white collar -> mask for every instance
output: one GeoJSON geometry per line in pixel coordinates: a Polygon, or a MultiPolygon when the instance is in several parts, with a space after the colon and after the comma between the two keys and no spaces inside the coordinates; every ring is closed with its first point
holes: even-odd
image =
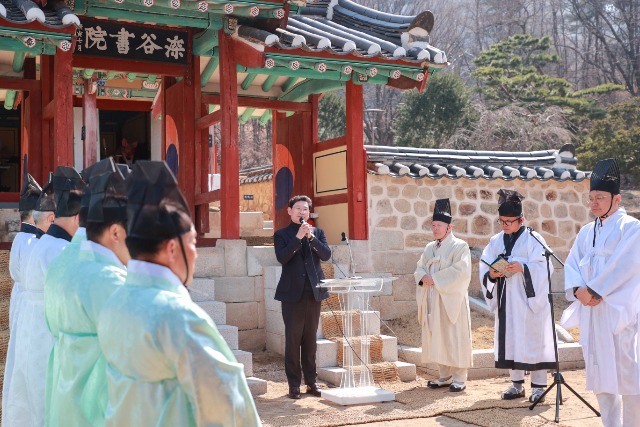
{"type": "Polygon", "coordinates": [[[104,257],[114,262],[118,266],[126,270],[126,268],[119,259],[113,251],[106,247],[98,243],[89,240],[81,241],[80,247],[81,251],[89,251],[95,253],[104,257]]]}
{"type": "Polygon", "coordinates": [[[131,259],[128,263],[127,270],[128,275],[133,275],[138,274],[152,277],[166,281],[175,287],[177,293],[189,295],[186,288],[176,274],[172,272],[169,268],[159,264],[138,260],[131,259]]]}

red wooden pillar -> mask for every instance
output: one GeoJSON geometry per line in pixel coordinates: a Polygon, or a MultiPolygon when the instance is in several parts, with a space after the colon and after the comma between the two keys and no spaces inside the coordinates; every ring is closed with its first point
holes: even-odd
{"type": "Polygon", "coordinates": [[[85,168],[97,162],[97,124],[97,109],[96,92],[93,87],[94,83],[94,79],[86,79],[84,83],[83,110],[83,127],[84,131],[83,158],[83,167],[85,168]]]}
{"type": "MultiPolygon", "coordinates": [[[[42,99],[41,90],[37,89],[29,92],[23,102],[22,117],[22,121],[21,153],[28,156],[28,163],[29,173],[43,186],[46,178],[43,174],[42,151],[42,99]]],[[[25,58],[23,78],[36,81],[36,65],[35,58],[25,58]]]]}
{"type": "Polygon", "coordinates": [[[66,166],[73,166],[73,89],[72,50],[65,52],[57,47],[56,54],[53,59],[53,87],[54,117],[52,123],[53,159],[53,166],[63,165],[66,166]]]}
{"type": "MultiPolygon", "coordinates": [[[[52,117],[43,117],[41,130],[41,150],[43,185],[48,178],[48,172],[55,172],[55,165],[53,161],[53,142],[51,134],[51,130],[53,126],[53,122],[52,117]]],[[[41,104],[43,116],[48,110],[49,105],[53,98],[53,74],[54,70],[53,63],[53,56],[49,55],[42,55],[40,62],[41,98],[41,104]]]]}
{"type": "Polygon", "coordinates": [[[221,117],[221,220],[222,227],[221,232],[221,239],[238,239],[240,235],[239,166],[238,131],[238,110],[236,62],[232,45],[231,37],[221,30],[219,36],[220,62],[220,95],[221,117]]]}
{"type": "Polygon", "coordinates": [[[367,184],[366,163],[366,153],[364,148],[363,103],[363,86],[349,81],[346,86],[346,123],[348,190],[349,236],[353,240],[368,240],[367,184]]]}

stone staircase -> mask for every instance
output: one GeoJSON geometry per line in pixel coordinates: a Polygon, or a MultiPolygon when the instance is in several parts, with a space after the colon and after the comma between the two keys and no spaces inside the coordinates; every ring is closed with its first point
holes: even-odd
{"type": "MultiPolygon", "coordinates": [[[[274,300],[275,290],[282,271],[281,266],[266,266],[264,270],[264,298],[266,313],[266,338],[267,350],[280,354],[284,354],[284,325],[282,319],[280,302],[274,300]]],[[[323,337],[323,323],[322,318],[316,334],[317,346],[316,358],[317,370],[319,379],[339,387],[345,369],[339,366],[338,360],[339,346],[338,342],[323,337]]],[[[398,360],[398,347],[397,338],[380,334],[380,316],[379,311],[362,311],[361,316],[366,316],[366,323],[368,327],[367,335],[378,335],[382,340],[382,357],[384,361],[393,363],[397,368],[399,377],[403,381],[413,381],[416,377],[416,366],[412,363],[398,360]]],[[[342,312],[334,311],[335,316],[342,312]]]]}
{"type": "Polygon", "coordinates": [[[239,341],[238,326],[227,325],[227,306],[225,302],[216,300],[215,285],[214,279],[208,278],[194,278],[194,280],[189,286],[189,291],[193,301],[197,303],[214,321],[218,330],[231,349],[238,362],[244,364],[244,371],[250,390],[253,395],[260,395],[267,393],[267,381],[253,377],[252,353],[239,349],[239,341]]]}

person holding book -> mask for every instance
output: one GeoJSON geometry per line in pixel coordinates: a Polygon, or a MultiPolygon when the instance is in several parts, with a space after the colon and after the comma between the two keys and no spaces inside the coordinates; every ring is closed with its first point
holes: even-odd
{"type": "Polygon", "coordinates": [[[422,363],[437,363],[439,371],[439,379],[428,381],[428,387],[433,388],[448,387],[451,392],[462,392],[466,387],[467,371],[472,365],[472,350],[470,317],[468,292],[471,276],[471,257],[468,243],[454,236],[449,199],[441,199],[436,201],[431,227],[435,240],[427,244],[418,263],[414,275],[417,286],[416,295],[418,306],[418,320],[422,328],[422,363]]]}
{"type": "Polygon", "coordinates": [[[604,426],[640,426],[640,365],[638,347],[640,304],[640,287],[638,281],[638,272],[640,268],[640,253],[637,248],[640,237],[640,222],[626,213],[621,204],[619,167],[616,159],[604,159],[597,163],[590,177],[589,207],[595,219],[580,230],[566,261],[565,270],[565,287],[567,298],[574,303],[563,313],[563,325],[567,327],[580,327],[580,343],[583,349],[586,373],[586,388],[594,392],[598,401],[604,426]]]}
{"type": "Polygon", "coordinates": [[[547,382],[547,369],[555,369],[555,359],[551,313],[548,297],[547,262],[540,244],[532,235],[544,243],[543,238],[531,229],[525,228],[522,207],[522,195],[515,191],[500,189],[499,194],[498,222],[503,231],[493,236],[482,254],[479,269],[485,300],[495,315],[494,352],[496,368],[509,369],[512,384],[502,395],[502,399],[509,400],[525,397],[524,384],[525,371],[531,371],[531,389],[530,402],[536,401],[544,392],[547,382]]]}

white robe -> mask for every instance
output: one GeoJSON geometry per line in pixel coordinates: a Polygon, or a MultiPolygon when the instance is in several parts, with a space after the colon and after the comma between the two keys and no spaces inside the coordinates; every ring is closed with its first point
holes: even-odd
{"type": "Polygon", "coordinates": [[[15,330],[15,361],[9,387],[6,398],[6,407],[3,405],[3,425],[19,427],[42,427],[44,423],[44,410],[46,374],[48,359],[53,343],[53,338],[46,324],[44,309],[44,281],[47,270],[52,260],[56,258],[69,243],[68,241],[45,234],[35,244],[27,264],[24,300],[24,305],[20,311],[15,330]]]}
{"type": "Polygon", "coordinates": [[[434,281],[434,286],[417,286],[416,295],[418,306],[418,320],[422,328],[422,363],[436,363],[450,367],[467,368],[472,367],[472,348],[468,290],[471,277],[471,258],[468,244],[451,233],[442,242],[439,249],[435,241],[427,244],[419,261],[414,276],[417,285],[424,275],[431,275],[434,281]]]}
{"type": "MultiPolygon", "coordinates": [[[[10,327],[10,337],[5,362],[4,378],[2,390],[2,407],[7,408],[7,398],[13,373],[13,368],[15,361],[15,350],[16,328],[18,313],[24,311],[25,299],[24,292],[25,294],[24,286],[28,260],[35,244],[38,240],[35,234],[23,232],[19,232],[14,239],[11,248],[9,266],[10,274],[14,282],[11,294],[10,301],[9,321],[10,327]]],[[[2,411],[2,425],[10,425],[6,420],[5,411],[2,411]]]]}
{"type": "Polygon", "coordinates": [[[580,343],[583,348],[587,379],[586,388],[596,393],[606,393],[628,395],[640,395],[640,377],[638,331],[638,321],[640,306],[640,221],[626,214],[624,208],[620,208],[596,227],[596,237],[594,246],[594,222],[585,225],[580,231],[566,261],[565,270],[565,286],[567,298],[575,302],[563,313],[563,324],[568,327],[580,326],[580,343]],[[573,287],[587,286],[602,296],[602,301],[595,307],[583,306],[573,295],[573,287]]]}
{"type": "MultiPolygon", "coordinates": [[[[495,315],[494,351],[497,368],[535,371],[555,368],[555,359],[551,313],[548,297],[549,286],[547,278],[547,266],[542,247],[530,234],[526,227],[517,240],[508,259],[509,262],[520,262],[528,271],[531,278],[531,286],[528,291],[524,273],[517,273],[506,279],[504,287],[499,286],[500,279],[494,283],[488,279],[488,268],[482,261],[479,265],[480,280],[483,285],[483,293],[487,303],[495,315]]],[[[505,254],[504,231],[492,237],[482,254],[482,260],[491,263],[501,254],[505,254]]],[[[543,238],[538,233],[533,232],[537,238],[544,242],[543,238]]]]}

